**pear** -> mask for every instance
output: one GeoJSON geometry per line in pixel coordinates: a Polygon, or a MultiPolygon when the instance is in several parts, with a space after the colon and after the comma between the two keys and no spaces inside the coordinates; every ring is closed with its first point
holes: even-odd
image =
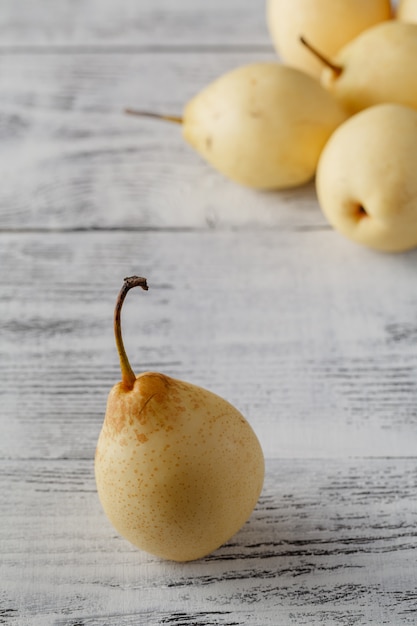
{"type": "Polygon", "coordinates": [[[318,78],[322,70],[322,64],[304,48],[299,39],[304,34],[326,55],[331,57],[361,32],[377,23],[390,19],[391,15],[391,9],[390,0],[332,0],[267,0],[267,24],[275,49],[283,60],[290,65],[305,71],[318,78]]]}
{"type": "Polygon", "coordinates": [[[409,22],[417,23],[417,0],[399,0],[397,7],[396,16],[397,19],[402,21],[409,22]]]}
{"type": "Polygon", "coordinates": [[[126,279],[117,299],[114,318],[114,328],[123,379],[110,390],[104,422],[97,444],[95,460],[95,475],[99,499],[108,518],[120,534],[140,549],[162,558],[177,561],[187,561],[203,557],[219,547],[236,533],[250,516],[261,493],[264,477],[264,458],[260,444],[250,425],[237,409],[220,397],[198,386],[155,372],[145,372],[136,376],[130,366],[123,344],[120,320],[122,304],[129,290],[137,286],[148,289],[146,278],[134,276],[126,279]]]}
{"type": "Polygon", "coordinates": [[[401,252],[417,246],[417,111],[403,105],[386,103],[371,107],[353,116],[335,131],[321,155],[316,176],[317,195],[323,212],[334,228],[356,242],[375,249],[388,252],[401,252]]]}
{"type": "MultiPolygon", "coordinates": [[[[185,107],[183,117],[161,116],[165,119],[182,122],[183,137],[204,159],[225,176],[243,185],[259,189],[278,189],[303,184],[314,176],[319,155],[327,140],[336,127],[346,119],[346,113],[330,94],[314,79],[303,72],[280,64],[264,62],[251,64],[237,68],[221,76],[195,96],[185,107]]],[[[127,109],[129,113],[143,115],[148,113],[127,109]]]]}
{"type": "Polygon", "coordinates": [[[302,42],[319,58],[328,66],[323,69],[321,83],[346,109],[351,115],[367,107],[384,102],[394,102],[417,108],[417,73],[415,67],[417,56],[417,24],[408,23],[392,20],[375,25],[363,32],[345,46],[330,61],[317,49],[312,41],[302,37],[302,42]]]}

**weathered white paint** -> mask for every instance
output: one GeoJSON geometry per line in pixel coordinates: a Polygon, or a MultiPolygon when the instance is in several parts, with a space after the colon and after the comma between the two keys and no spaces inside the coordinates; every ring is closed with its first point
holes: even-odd
{"type": "Polygon", "coordinates": [[[71,0],[19,0],[2,0],[0,16],[0,26],[2,34],[1,46],[18,50],[29,46],[38,47],[67,46],[76,50],[83,46],[94,46],[103,49],[111,47],[125,48],[130,47],[149,47],[157,49],[166,46],[180,46],[195,49],[201,46],[244,47],[253,46],[272,47],[267,35],[264,0],[243,1],[239,0],[212,0],[208,3],[185,0],[175,3],[170,0],[85,0],[78,2],[71,0]]]}
{"type": "Polygon", "coordinates": [[[0,443],[1,454],[6,457],[91,457],[108,390],[120,377],[112,327],[113,306],[124,276],[135,273],[148,277],[150,292],[132,292],[126,301],[123,318],[127,348],[136,370],[153,369],[206,386],[236,404],[255,426],[268,456],[284,457],[414,455],[416,419],[416,330],[417,286],[415,271],[417,252],[396,256],[380,255],[351,244],[330,230],[298,232],[260,229],[240,231],[57,233],[0,234],[0,263],[5,281],[0,302],[3,357],[1,361],[0,392],[3,398],[3,419],[7,420],[0,443]]]}
{"type": "Polygon", "coordinates": [[[417,251],[394,256],[377,254],[346,241],[328,227],[318,207],[312,183],[300,189],[265,195],[235,186],[210,169],[184,144],[178,127],[123,116],[124,106],[135,106],[179,113],[187,99],[216,75],[241,63],[275,57],[265,27],[262,2],[225,2],[102,0],[49,2],[4,0],[1,7],[0,222],[0,623],[12,626],[250,625],[403,625],[416,623],[417,482],[416,477],[417,251]],[[111,529],[97,500],[93,475],[93,456],[108,391],[120,379],[112,327],[113,303],[124,276],[135,273],[148,276],[150,292],[129,294],[122,316],[126,345],[134,370],[153,369],[208,387],[234,403],[251,421],[268,456],[265,489],[252,518],[229,544],[200,562],[184,565],[161,562],[134,549],[111,529]]]}
{"type": "Polygon", "coordinates": [[[116,534],[103,514],[96,495],[91,460],[4,462],[0,464],[2,527],[7,529],[7,539],[2,550],[2,618],[6,624],[30,624],[34,626],[59,626],[119,624],[126,626],[153,624],[213,624],[263,626],[311,624],[414,624],[416,607],[415,564],[417,509],[417,472],[415,459],[396,459],[280,460],[268,460],[265,487],[257,507],[249,521],[230,542],[205,559],[187,564],[164,562],[140,552],[116,534]]]}

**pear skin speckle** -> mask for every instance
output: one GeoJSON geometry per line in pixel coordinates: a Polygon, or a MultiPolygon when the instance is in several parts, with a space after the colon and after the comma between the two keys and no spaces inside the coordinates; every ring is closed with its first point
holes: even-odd
{"type": "Polygon", "coordinates": [[[207,555],[233,536],[250,516],[262,489],[264,474],[264,459],[258,439],[247,421],[231,404],[207,390],[157,373],[148,372],[138,376],[132,389],[128,391],[118,383],[110,392],[103,426],[97,446],[95,469],[99,498],[108,517],[120,534],[140,548],[162,558],[179,561],[193,560],[207,555]]]}

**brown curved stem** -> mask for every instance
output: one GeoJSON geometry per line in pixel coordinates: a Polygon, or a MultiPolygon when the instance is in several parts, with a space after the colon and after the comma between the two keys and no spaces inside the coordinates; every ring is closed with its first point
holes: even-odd
{"type": "Polygon", "coordinates": [[[338,65],[334,63],[319,51],[309,42],[308,42],[304,36],[300,36],[300,42],[317,58],[325,65],[331,69],[334,73],[336,77],[340,76],[343,71],[343,66],[338,65]]]}
{"type": "Polygon", "coordinates": [[[148,287],[146,278],[135,276],[124,278],[124,283],[118,295],[114,312],[114,330],[116,345],[118,351],[122,376],[122,385],[128,390],[133,388],[136,378],[135,374],[131,367],[125,351],[121,330],[121,311],[123,303],[129,290],[138,286],[147,291],[148,287]]]}
{"type": "Polygon", "coordinates": [[[183,124],[183,118],[179,116],[167,115],[146,111],[136,110],[127,108],[125,111],[126,114],[141,117],[147,117],[161,120],[179,124],[183,124]]]}

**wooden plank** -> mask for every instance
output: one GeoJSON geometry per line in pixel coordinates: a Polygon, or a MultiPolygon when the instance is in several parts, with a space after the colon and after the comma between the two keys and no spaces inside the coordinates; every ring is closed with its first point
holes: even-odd
{"type": "Polygon", "coordinates": [[[134,0],[84,0],[80,3],[75,3],[71,0],[62,0],[58,2],[41,0],[3,0],[0,15],[1,47],[24,48],[30,46],[68,46],[72,47],[87,46],[157,46],[226,46],[241,45],[248,46],[270,45],[267,33],[264,2],[260,0],[229,0],[225,2],[216,0],[206,3],[197,3],[193,0],[183,0],[179,3],[173,3],[168,0],[142,0],[138,2],[134,0]]]}
{"type": "MultiPolygon", "coordinates": [[[[284,228],[322,228],[328,226],[318,207],[313,184],[277,193],[260,193],[239,186],[225,179],[204,162],[182,138],[180,128],[175,125],[129,117],[122,112],[125,106],[135,106],[146,109],[181,113],[183,104],[202,87],[224,71],[253,60],[253,56],[245,53],[224,55],[215,53],[195,56],[185,54],[91,55],[3,55],[0,70],[0,89],[2,93],[0,160],[2,164],[2,184],[0,188],[0,230],[19,229],[203,228],[257,228],[261,226],[284,228]]],[[[256,54],[258,60],[272,58],[265,54],[256,54]]]]}
{"type": "Polygon", "coordinates": [[[232,402],[249,418],[259,436],[267,456],[300,457],[415,455],[417,336],[415,313],[417,306],[416,251],[401,255],[382,255],[357,247],[331,231],[297,232],[249,230],[209,232],[143,232],[19,234],[0,235],[0,313],[2,341],[0,359],[1,432],[0,453],[1,458],[92,458],[109,388],[120,379],[112,327],[113,306],[123,277],[135,273],[148,276],[151,291],[131,294],[124,309],[124,326],[131,363],[139,372],[150,368],[207,387],[232,402]]]}
{"type": "Polygon", "coordinates": [[[2,584],[0,614],[8,625],[59,626],[97,626],[112,623],[128,626],[140,624],[214,624],[263,626],[281,624],[414,624],[417,607],[415,555],[417,530],[417,473],[415,459],[300,460],[269,460],[263,494],[250,520],[230,542],[206,558],[186,565],[165,562],[139,551],[119,536],[106,519],[96,496],[91,461],[0,462],[0,479],[2,558],[0,565],[2,584]]]}

